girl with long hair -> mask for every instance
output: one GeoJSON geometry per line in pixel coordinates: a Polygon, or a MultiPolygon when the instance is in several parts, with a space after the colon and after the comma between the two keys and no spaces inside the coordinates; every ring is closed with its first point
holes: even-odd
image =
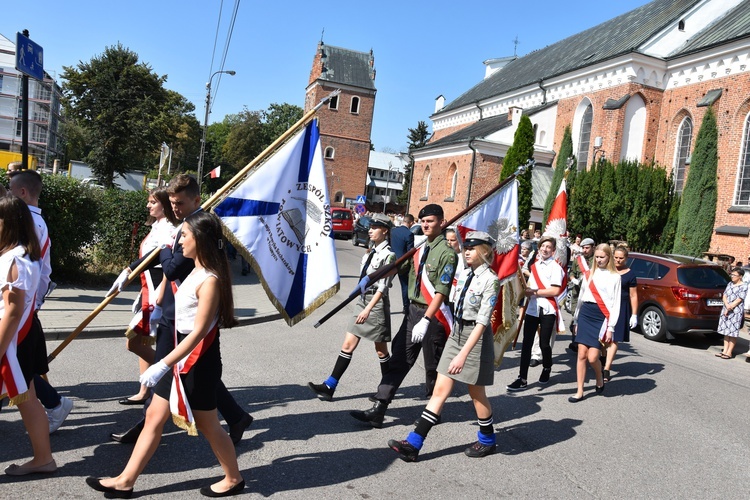
{"type": "MultiPolygon", "coordinates": [[[[141,291],[133,308],[137,310],[125,334],[127,338],[126,348],[139,357],[139,376],[153,363],[155,354],[152,346],[155,342],[155,333],[150,325],[157,323],[161,315],[161,309],[156,303],[163,276],[160,264],[144,271],[140,275],[141,291]]],[[[151,226],[151,230],[142,241],[139,248],[139,260],[149,255],[155,249],[172,242],[178,221],[174,214],[169,199],[166,188],[156,188],[149,193],[147,207],[149,214],[146,224],[151,226]]],[[[135,405],[144,404],[149,396],[149,389],[141,383],[139,392],[135,395],[118,401],[123,405],[135,405]]],[[[133,267],[138,267],[136,262],[124,271],[129,275],[133,267]]]]}
{"type": "Polygon", "coordinates": [[[635,274],[628,266],[627,263],[629,252],[627,246],[620,245],[615,248],[613,256],[615,267],[621,278],[621,291],[620,314],[615,328],[612,342],[606,349],[606,361],[604,366],[603,375],[604,382],[609,382],[611,378],[610,370],[615,356],[617,352],[619,342],[630,342],[630,330],[637,326],[637,308],[638,304],[637,291],[637,282],[635,274]]]}
{"type": "Polygon", "coordinates": [[[575,396],[568,397],[570,402],[575,403],[584,399],[584,386],[586,375],[586,362],[594,369],[596,381],[596,392],[601,393],[605,389],[600,358],[600,350],[607,347],[612,342],[615,328],[620,314],[621,292],[621,278],[615,267],[611,247],[605,242],[596,247],[594,254],[595,263],[587,279],[583,279],[575,316],[577,326],[576,339],[578,345],[577,370],[577,391],[575,396]]]}
{"type": "Polygon", "coordinates": [[[246,485],[239,471],[235,450],[230,438],[219,423],[216,407],[216,395],[222,369],[219,347],[219,327],[229,328],[236,325],[229,267],[223,244],[221,224],[215,215],[199,210],[186,218],[181,228],[181,243],[184,256],[194,260],[195,268],[181,284],[175,294],[176,307],[175,324],[176,348],[160,361],[148,368],[141,377],[141,383],[154,388],[153,400],[147,411],[145,424],[125,469],[118,477],[103,479],[89,477],[86,481],[89,486],[110,496],[125,498],[132,496],[133,486],[158,446],[165,423],[171,413],[175,423],[193,435],[202,432],[208,441],[225,474],[221,481],[200,489],[201,495],[213,497],[239,494],[246,485]]]}
{"type": "Polygon", "coordinates": [[[35,295],[39,284],[41,249],[36,234],[33,219],[29,209],[24,201],[14,196],[0,197],[0,290],[2,294],[0,305],[0,362],[3,368],[0,372],[0,398],[8,397],[11,405],[17,405],[33,448],[33,459],[21,465],[13,464],[4,469],[7,475],[16,476],[52,473],[58,469],[52,456],[49,437],[49,422],[43,407],[37,398],[33,380],[34,374],[45,374],[48,370],[45,340],[40,330],[31,328],[35,304],[35,295]]]}

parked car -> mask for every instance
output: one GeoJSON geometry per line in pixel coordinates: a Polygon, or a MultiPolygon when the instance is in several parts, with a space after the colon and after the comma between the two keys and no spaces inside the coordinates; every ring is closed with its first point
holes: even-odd
{"type": "Polygon", "coordinates": [[[369,242],[369,229],[371,221],[371,218],[367,216],[360,216],[354,225],[352,239],[351,239],[353,246],[361,245],[366,247],[369,242]]]}
{"type": "Polygon", "coordinates": [[[694,332],[710,334],[716,332],[722,305],[722,294],[730,280],[723,268],[709,261],[691,257],[676,255],[655,255],[636,253],[630,253],[628,262],[637,279],[639,325],[643,334],[647,339],[658,341],[674,338],[675,335],[694,332]]]}
{"type": "Polygon", "coordinates": [[[352,237],[353,229],[353,215],[351,210],[347,208],[333,207],[331,211],[334,238],[342,236],[347,239],[352,237]]]}

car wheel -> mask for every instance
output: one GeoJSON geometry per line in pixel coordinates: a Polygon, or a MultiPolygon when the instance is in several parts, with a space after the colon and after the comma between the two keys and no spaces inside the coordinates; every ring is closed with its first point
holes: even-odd
{"type": "Polygon", "coordinates": [[[660,342],[665,340],[667,335],[666,322],[663,312],[658,308],[654,306],[649,306],[642,311],[640,321],[639,321],[642,333],[647,339],[660,342]]]}
{"type": "Polygon", "coordinates": [[[355,235],[354,233],[351,239],[353,247],[354,246],[358,246],[357,237],[356,233],[355,235]]]}

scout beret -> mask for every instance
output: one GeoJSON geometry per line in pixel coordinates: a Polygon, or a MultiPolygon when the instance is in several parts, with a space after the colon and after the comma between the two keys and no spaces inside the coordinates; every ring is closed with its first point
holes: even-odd
{"type": "Polygon", "coordinates": [[[428,204],[420,210],[418,216],[420,219],[429,216],[433,215],[437,216],[442,219],[444,216],[443,208],[437,204],[428,204]]]}
{"type": "Polygon", "coordinates": [[[590,238],[586,238],[582,240],[580,244],[581,246],[585,246],[589,245],[591,246],[595,246],[595,243],[593,239],[590,238]]]}

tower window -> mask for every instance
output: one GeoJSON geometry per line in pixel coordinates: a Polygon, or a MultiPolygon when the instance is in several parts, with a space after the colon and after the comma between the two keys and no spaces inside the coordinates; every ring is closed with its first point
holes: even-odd
{"type": "Polygon", "coordinates": [[[329,146],[330,147],[326,147],[325,150],[324,155],[325,159],[334,159],[335,152],[334,148],[329,146]]]}
{"type": "Polygon", "coordinates": [[[350,112],[353,114],[358,114],[359,112],[360,98],[355,96],[353,96],[351,101],[350,112]]]}
{"type": "Polygon", "coordinates": [[[340,96],[333,96],[329,101],[329,109],[333,110],[337,110],[338,108],[338,97],[340,96]]]}

